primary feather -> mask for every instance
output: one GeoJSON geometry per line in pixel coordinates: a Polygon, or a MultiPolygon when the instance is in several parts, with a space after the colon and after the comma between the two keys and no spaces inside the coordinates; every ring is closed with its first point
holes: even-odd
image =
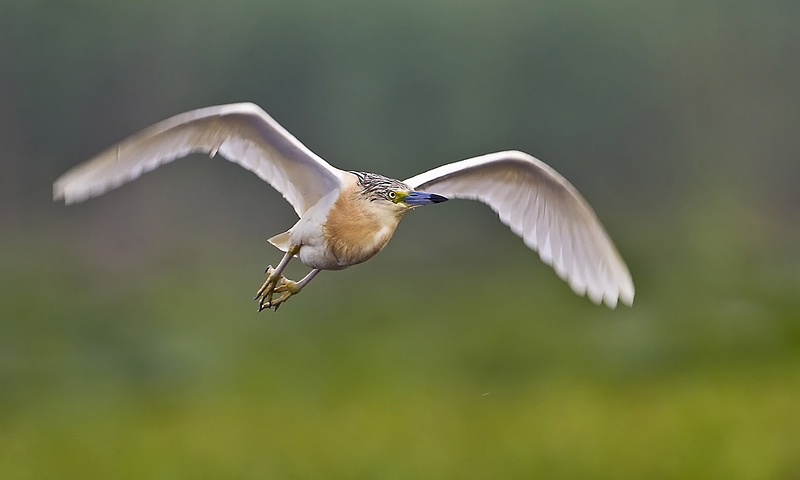
{"type": "Polygon", "coordinates": [[[512,231],[523,239],[527,246],[538,252],[543,261],[554,268],[576,293],[587,296],[596,303],[603,302],[613,309],[619,300],[628,305],[633,304],[634,288],[628,269],[590,206],[570,183],[554,170],[534,157],[519,151],[508,151],[490,154],[445,165],[405,180],[412,189],[436,193],[452,198],[474,199],[489,205],[512,231]]]}
{"type": "Polygon", "coordinates": [[[63,198],[67,204],[76,203],[101,194],[137,178],[141,175],[164,164],[193,153],[219,154],[253,172],[281,193],[300,216],[325,195],[340,187],[342,173],[312,152],[256,105],[251,103],[240,103],[198,109],[169,118],[144,130],[62,175],[54,184],[54,198],[58,200],[63,198]]]}

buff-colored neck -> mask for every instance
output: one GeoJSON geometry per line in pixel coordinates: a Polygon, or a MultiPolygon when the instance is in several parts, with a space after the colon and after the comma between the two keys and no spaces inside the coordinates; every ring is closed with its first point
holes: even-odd
{"type": "Polygon", "coordinates": [[[386,208],[369,200],[362,195],[358,186],[354,184],[343,191],[329,212],[324,227],[324,237],[327,247],[340,263],[350,265],[366,261],[383,249],[393,234],[402,216],[402,212],[386,208]]]}

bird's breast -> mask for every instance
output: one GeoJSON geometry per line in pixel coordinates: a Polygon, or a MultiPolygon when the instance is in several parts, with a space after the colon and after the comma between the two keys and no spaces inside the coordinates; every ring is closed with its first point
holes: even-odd
{"type": "Polygon", "coordinates": [[[382,250],[391,238],[400,219],[393,216],[381,215],[369,208],[369,202],[357,195],[344,194],[334,203],[329,212],[323,228],[323,235],[328,252],[343,267],[364,262],[382,250]]]}

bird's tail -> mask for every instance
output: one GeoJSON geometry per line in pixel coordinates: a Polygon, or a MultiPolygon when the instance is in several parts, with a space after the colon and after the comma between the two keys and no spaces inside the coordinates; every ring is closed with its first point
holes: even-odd
{"type": "Polygon", "coordinates": [[[287,252],[290,246],[290,238],[291,230],[274,236],[267,240],[274,246],[282,251],[287,252]]]}

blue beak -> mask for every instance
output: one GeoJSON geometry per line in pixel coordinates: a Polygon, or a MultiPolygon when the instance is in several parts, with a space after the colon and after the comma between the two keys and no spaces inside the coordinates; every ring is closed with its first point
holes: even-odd
{"type": "Polygon", "coordinates": [[[448,200],[446,197],[439,195],[431,193],[412,191],[404,200],[407,205],[414,207],[444,202],[448,200]]]}

